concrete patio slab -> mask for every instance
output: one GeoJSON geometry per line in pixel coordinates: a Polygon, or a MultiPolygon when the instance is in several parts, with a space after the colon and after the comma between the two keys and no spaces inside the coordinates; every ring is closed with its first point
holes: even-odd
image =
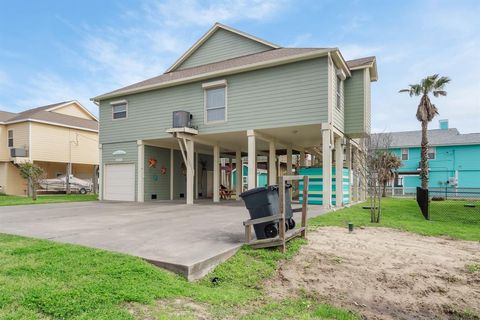
{"type": "MultiPolygon", "coordinates": [[[[195,280],[204,276],[217,265],[232,256],[243,243],[244,238],[242,222],[250,217],[242,202],[226,201],[217,204],[204,200],[190,206],[176,201],[139,203],[114,202],[85,202],[18,206],[0,207],[0,232],[81,245],[138,256],[156,265],[183,275],[190,280],[195,280]]],[[[311,206],[309,217],[325,213],[321,207],[311,206]]]]}

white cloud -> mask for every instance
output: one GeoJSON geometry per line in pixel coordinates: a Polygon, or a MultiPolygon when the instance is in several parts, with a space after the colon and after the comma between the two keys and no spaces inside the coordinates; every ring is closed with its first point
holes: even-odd
{"type": "Polygon", "coordinates": [[[228,21],[233,22],[245,20],[261,20],[268,19],[283,8],[286,2],[285,0],[241,0],[213,1],[203,2],[195,0],[169,0],[160,2],[147,2],[144,8],[149,14],[149,18],[167,26],[179,27],[200,26],[208,26],[216,22],[228,21]]]}

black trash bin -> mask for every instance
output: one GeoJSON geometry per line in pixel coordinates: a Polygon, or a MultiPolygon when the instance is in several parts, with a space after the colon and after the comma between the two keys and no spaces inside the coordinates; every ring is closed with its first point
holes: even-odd
{"type": "MultiPolygon", "coordinates": [[[[248,190],[240,194],[240,196],[243,200],[249,212],[251,219],[257,219],[278,214],[279,210],[279,199],[278,186],[260,187],[248,190]]],[[[276,237],[278,234],[278,220],[272,221],[253,225],[257,239],[263,239],[276,237]]]]}

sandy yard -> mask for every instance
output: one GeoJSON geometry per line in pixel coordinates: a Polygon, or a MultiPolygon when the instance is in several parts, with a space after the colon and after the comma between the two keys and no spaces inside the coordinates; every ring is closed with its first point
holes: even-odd
{"type": "Polygon", "coordinates": [[[346,229],[334,227],[318,228],[308,234],[309,241],[292,260],[285,262],[280,268],[276,277],[264,285],[267,291],[273,298],[283,298],[303,294],[312,295],[339,307],[354,311],[369,319],[480,319],[480,272],[468,272],[466,265],[480,262],[480,243],[423,236],[384,228],[357,229],[350,235],[346,229]]]}

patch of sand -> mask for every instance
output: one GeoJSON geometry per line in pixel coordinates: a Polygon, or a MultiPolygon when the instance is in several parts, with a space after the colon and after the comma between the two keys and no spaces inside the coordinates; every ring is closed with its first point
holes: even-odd
{"type": "Polygon", "coordinates": [[[469,273],[465,266],[470,263],[480,263],[480,242],[459,241],[433,237],[427,237],[385,228],[375,228],[357,229],[350,235],[346,229],[334,227],[318,228],[308,234],[308,242],[293,259],[284,263],[280,268],[276,277],[265,283],[265,289],[270,296],[279,299],[306,293],[337,306],[354,311],[369,319],[480,319],[480,273],[469,273]]]}

